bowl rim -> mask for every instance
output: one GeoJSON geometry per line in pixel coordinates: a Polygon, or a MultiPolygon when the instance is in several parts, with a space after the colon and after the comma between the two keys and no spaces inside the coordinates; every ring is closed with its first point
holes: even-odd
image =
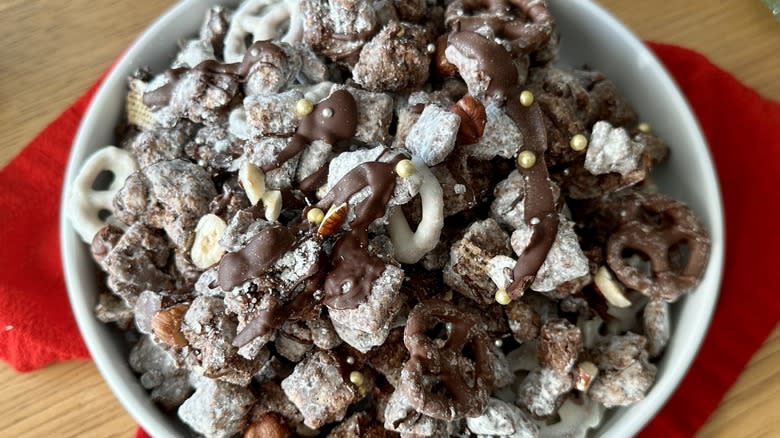
{"type": "MultiPolygon", "coordinates": [[[[182,0],[173,5],[146,27],[113,65],[90,102],[80,123],[69,154],[61,197],[59,225],[60,247],[66,286],[71,306],[81,334],[99,371],[117,399],[138,424],[153,436],[168,436],[174,431],[157,417],[149,415],[149,407],[137,399],[135,393],[129,389],[121,374],[102,345],[105,341],[94,331],[96,325],[101,323],[96,320],[92,307],[84,302],[84,294],[80,292],[78,269],[70,254],[83,250],[83,244],[71,227],[66,214],[68,196],[89,144],[88,137],[100,108],[111,103],[109,97],[111,90],[125,82],[126,78],[122,71],[140,55],[160,28],[172,22],[192,4],[204,0],[182,0]]],[[[705,194],[715,211],[709,229],[712,245],[707,269],[704,276],[712,278],[712,297],[699,309],[705,316],[696,320],[686,336],[693,341],[682,358],[677,358],[676,364],[682,366],[666,369],[664,379],[657,379],[644,401],[651,405],[652,416],[636,410],[620,420],[620,431],[608,430],[598,432],[599,436],[607,437],[630,436],[635,434],[657,414],[682,381],[701,347],[711,322],[720,292],[725,250],[724,211],[718,178],[712,157],[696,117],[677,84],[664,66],[647,46],[613,15],[593,0],[555,0],[559,2],[583,8],[600,19],[603,24],[618,33],[643,56],[650,60],[649,66],[662,87],[668,90],[673,101],[668,104],[680,107],[684,116],[682,123],[693,128],[694,147],[699,157],[706,159],[705,167],[708,171],[703,186],[709,192],[705,194]]]]}

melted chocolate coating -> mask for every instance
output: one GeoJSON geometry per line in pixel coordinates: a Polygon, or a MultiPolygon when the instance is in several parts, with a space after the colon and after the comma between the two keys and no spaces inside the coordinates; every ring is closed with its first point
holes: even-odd
{"type": "Polygon", "coordinates": [[[320,139],[332,145],[341,140],[346,140],[353,137],[357,128],[357,104],[353,96],[347,90],[337,90],[328,97],[314,106],[313,111],[302,119],[294,135],[283,150],[278,154],[273,162],[262,167],[262,171],[267,172],[277,168],[303,150],[307,144],[320,139]]]}
{"type": "Polygon", "coordinates": [[[512,298],[519,298],[534,280],[535,276],[545,259],[556,238],[559,221],[544,156],[547,146],[547,139],[542,112],[536,102],[527,108],[521,104],[518,97],[521,91],[511,55],[499,44],[476,33],[467,31],[456,31],[449,35],[448,42],[468,57],[477,61],[479,68],[491,80],[486,94],[498,100],[505,100],[505,111],[516,124],[524,136],[523,150],[532,151],[536,157],[536,164],[529,169],[516,166],[526,183],[524,221],[533,231],[528,247],[521,253],[513,270],[513,281],[506,290],[512,298]]]}
{"type": "Polygon", "coordinates": [[[387,204],[393,193],[396,183],[395,165],[403,157],[399,155],[388,163],[378,162],[367,162],[356,167],[344,176],[316,206],[325,210],[332,206],[347,202],[349,198],[366,187],[370,187],[371,195],[356,207],[355,218],[350,224],[351,230],[343,235],[333,248],[332,259],[332,269],[326,277],[324,287],[326,294],[325,303],[333,308],[342,309],[357,307],[369,294],[374,281],[384,272],[385,262],[368,252],[368,228],[371,223],[385,214],[387,204]],[[349,287],[348,292],[344,293],[344,287],[349,287]]]}
{"type": "Polygon", "coordinates": [[[250,240],[244,248],[237,252],[225,255],[219,265],[217,278],[219,286],[225,291],[229,291],[247,281],[259,277],[267,272],[279,258],[289,250],[295,241],[295,234],[289,229],[282,226],[272,226],[264,229],[250,240]]]}

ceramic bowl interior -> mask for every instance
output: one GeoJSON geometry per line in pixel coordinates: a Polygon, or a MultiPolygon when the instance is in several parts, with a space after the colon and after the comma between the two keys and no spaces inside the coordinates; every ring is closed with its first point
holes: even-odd
{"type": "MultiPolygon", "coordinates": [[[[561,63],[573,66],[586,65],[605,72],[638,110],[642,118],[672,146],[671,159],[653,174],[661,191],[688,203],[703,221],[712,238],[712,252],[708,268],[699,287],[672,307],[672,338],[659,368],[657,381],[644,400],[632,406],[610,412],[600,428],[591,435],[598,437],[626,437],[635,434],[661,407],[685,374],[698,350],[709,323],[718,294],[724,249],[724,235],[721,203],[716,175],[703,136],[685,100],[665,70],[647,48],[619,22],[594,3],[584,0],[555,0],[550,2],[561,36],[561,63]]],[[[132,416],[155,437],[187,436],[187,430],[174,416],[166,415],[153,404],[127,363],[129,344],[125,334],[96,320],[93,313],[98,294],[104,287],[86,246],[61,214],[61,247],[68,290],[73,309],[83,337],[100,371],[116,396],[132,416]]],[[[114,127],[122,117],[127,77],[139,66],[148,66],[156,73],[166,68],[177,49],[177,42],[196,34],[204,13],[214,0],[185,0],[177,4],[149,27],[135,42],[109,75],[91,103],[75,139],[65,179],[64,193],[68,193],[78,169],[89,154],[106,145],[115,144],[114,127]]],[[[222,2],[235,7],[238,0],[222,2]]]]}

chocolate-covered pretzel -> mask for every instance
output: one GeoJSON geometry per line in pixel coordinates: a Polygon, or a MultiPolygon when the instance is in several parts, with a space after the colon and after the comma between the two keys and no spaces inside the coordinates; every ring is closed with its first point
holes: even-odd
{"type": "Polygon", "coordinates": [[[479,316],[448,302],[436,299],[421,302],[410,314],[405,331],[404,342],[411,356],[402,374],[404,388],[413,406],[420,412],[431,417],[448,421],[468,416],[477,416],[482,412],[489,398],[493,377],[488,350],[489,342],[485,325],[479,316]],[[431,331],[436,330],[441,323],[445,326],[441,334],[447,338],[431,337],[431,331]]]}
{"type": "Polygon", "coordinates": [[[509,41],[513,55],[527,54],[539,49],[549,41],[553,34],[553,19],[548,10],[546,2],[542,0],[456,0],[449,4],[445,13],[445,24],[451,29],[455,29],[459,26],[460,30],[476,32],[485,27],[490,28],[496,38],[509,41]]]}
{"type": "Polygon", "coordinates": [[[697,284],[705,269],[708,257],[710,241],[701,223],[689,208],[680,202],[659,194],[644,194],[636,193],[626,198],[621,214],[626,220],[620,228],[609,238],[607,246],[607,262],[619,280],[627,287],[637,290],[650,297],[672,302],[697,284]],[[635,251],[647,258],[652,266],[652,271],[649,276],[644,274],[636,267],[626,262],[624,258],[626,251],[635,251]],[[683,244],[687,245],[687,262],[679,246],[683,244]]]}

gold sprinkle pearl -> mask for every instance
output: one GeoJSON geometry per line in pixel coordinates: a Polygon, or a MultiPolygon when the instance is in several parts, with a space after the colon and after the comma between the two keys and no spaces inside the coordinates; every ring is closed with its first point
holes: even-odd
{"type": "Polygon", "coordinates": [[[588,139],[584,135],[580,134],[576,134],[571,138],[570,142],[570,146],[573,150],[578,151],[582,151],[586,149],[588,145],[588,139]]]}
{"type": "Polygon", "coordinates": [[[363,386],[365,382],[365,377],[362,372],[356,371],[352,371],[349,376],[350,381],[354,384],[359,387],[363,386]]]}
{"type": "Polygon", "coordinates": [[[295,107],[295,111],[296,115],[301,116],[305,116],[309,114],[313,111],[314,106],[313,102],[307,99],[303,98],[297,101],[295,107]]]}
{"type": "Polygon", "coordinates": [[[535,165],[536,161],[536,156],[533,151],[526,150],[519,153],[517,157],[517,164],[521,167],[525,169],[529,169],[535,165]]]}
{"type": "Polygon", "coordinates": [[[532,92],[528,90],[523,90],[520,94],[519,98],[520,102],[523,106],[528,107],[532,105],[534,101],[534,96],[532,92]]]}
{"type": "Polygon", "coordinates": [[[413,163],[408,159],[403,159],[398,162],[395,167],[395,171],[397,175],[403,178],[407,178],[411,176],[415,173],[415,167],[413,163]]]}
{"type": "Polygon", "coordinates": [[[323,221],[324,217],[324,211],[319,208],[314,208],[310,209],[307,213],[306,217],[308,221],[314,224],[319,225],[323,221]]]}
{"type": "Polygon", "coordinates": [[[648,123],[644,122],[643,122],[638,125],[638,130],[644,133],[649,133],[651,129],[650,125],[648,123]]]}
{"type": "Polygon", "coordinates": [[[501,289],[498,289],[495,295],[495,299],[497,303],[504,306],[509,304],[512,300],[508,293],[504,288],[499,288],[501,289]]]}

